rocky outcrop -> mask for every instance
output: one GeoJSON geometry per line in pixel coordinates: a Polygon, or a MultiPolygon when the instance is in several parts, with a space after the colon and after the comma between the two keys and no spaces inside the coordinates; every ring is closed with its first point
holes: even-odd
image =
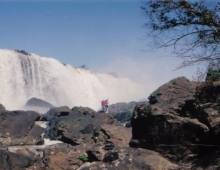
{"type": "Polygon", "coordinates": [[[190,81],[184,77],[179,77],[172,80],[161,86],[157,89],[148,97],[149,101],[150,104],[161,109],[168,111],[178,110],[183,105],[185,101],[194,99],[193,95],[194,95],[196,88],[196,87],[198,83],[191,81],[190,81]]]}

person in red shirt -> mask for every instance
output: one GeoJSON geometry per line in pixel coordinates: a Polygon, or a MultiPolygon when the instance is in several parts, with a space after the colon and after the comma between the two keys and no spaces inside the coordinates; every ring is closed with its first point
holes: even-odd
{"type": "Polygon", "coordinates": [[[106,113],[107,113],[108,109],[108,100],[103,100],[101,101],[102,111],[106,113]]]}

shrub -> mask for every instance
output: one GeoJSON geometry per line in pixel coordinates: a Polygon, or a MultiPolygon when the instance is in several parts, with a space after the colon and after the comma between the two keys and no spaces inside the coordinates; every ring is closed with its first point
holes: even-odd
{"type": "Polygon", "coordinates": [[[150,105],[151,104],[157,103],[157,99],[156,98],[161,95],[163,95],[157,90],[155,91],[148,97],[150,105]]]}
{"type": "Polygon", "coordinates": [[[195,93],[195,88],[191,88],[193,87],[189,88],[189,92],[191,93],[195,93]]]}
{"type": "Polygon", "coordinates": [[[82,155],[77,158],[83,161],[83,162],[87,162],[88,161],[88,157],[86,155],[82,155]]]}
{"type": "Polygon", "coordinates": [[[159,95],[159,91],[157,90],[153,92],[150,96],[150,97],[155,98],[157,98],[159,95]]]}

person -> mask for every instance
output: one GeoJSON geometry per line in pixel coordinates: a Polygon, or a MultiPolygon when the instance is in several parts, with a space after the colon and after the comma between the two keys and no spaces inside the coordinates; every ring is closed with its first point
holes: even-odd
{"type": "Polygon", "coordinates": [[[106,113],[107,113],[108,109],[108,100],[103,100],[101,101],[102,111],[106,113]]]}

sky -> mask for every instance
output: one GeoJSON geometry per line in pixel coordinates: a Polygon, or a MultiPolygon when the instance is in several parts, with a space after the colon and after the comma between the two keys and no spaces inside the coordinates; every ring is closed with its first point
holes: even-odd
{"type": "Polygon", "coordinates": [[[121,76],[128,77],[135,81],[151,86],[151,88],[161,85],[173,78],[180,76],[185,76],[190,79],[195,73],[197,66],[187,68],[173,71],[183,60],[171,57],[172,55],[169,51],[164,49],[152,52],[147,51],[146,43],[148,43],[145,38],[147,30],[142,25],[147,21],[140,8],[144,0],[41,0],[0,0],[0,48],[12,50],[18,49],[37,54],[44,57],[51,57],[56,59],[63,63],[69,64],[75,67],[86,65],[87,68],[95,72],[113,73],[121,76]]]}

